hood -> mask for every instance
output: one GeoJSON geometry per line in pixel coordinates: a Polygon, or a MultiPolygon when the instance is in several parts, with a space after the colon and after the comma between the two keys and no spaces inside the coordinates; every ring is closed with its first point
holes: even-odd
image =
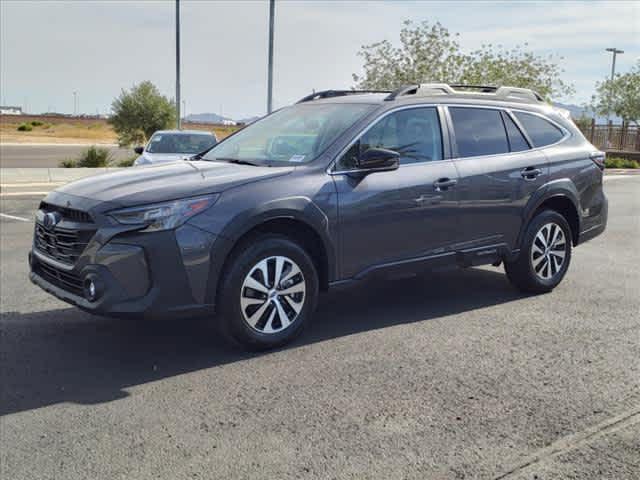
{"type": "Polygon", "coordinates": [[[218,162],[196,161],[181,161],[148,166],[129,168],[115,172],[97,175],[72,182],[55,190],[52,194],[61,193],[124,206],[131,206],[224,191],[229,188],[247,183],[285,175],[293,171],[295,167],[262,167],[218,162]]]}

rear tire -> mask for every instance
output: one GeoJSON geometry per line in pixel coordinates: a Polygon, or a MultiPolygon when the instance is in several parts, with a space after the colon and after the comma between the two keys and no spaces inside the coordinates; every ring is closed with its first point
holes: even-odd
{"type": "Polygon", "coordinates": [[[275,348],[289,342],[299,335],[310,319],[316,307],[318,292],[318,276],[313,261],[305,250],[296,243],[286,237],[273,234],[266,234],[252,239],[250,243],[245,243],[237,248],[232,255],[223,275],[217,300],[219,326],[223,334],[248,350],[257,351],[275,348]]]}
{"type": "Polygon", "coordinates": [[[571,243],[572,235],[570,227],[565,218],[557,212],[552,210],[543,210],[532,219],[525,233],[520,252],[517,258],[512,262],[505,261],[505,271],[512,284],[521,291],[531,293],[545,293],[551,291],[562,281],[570,265],[572,247],[571,243]]]}

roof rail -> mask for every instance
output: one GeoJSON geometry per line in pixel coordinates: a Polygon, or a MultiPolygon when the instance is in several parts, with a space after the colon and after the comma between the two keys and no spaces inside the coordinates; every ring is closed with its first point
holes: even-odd
{"type": "Polygon", "coordinates": [[[544,101],[543,97],[536,92],[530,89],[524,88],[506,86],[502,86],[497,89],[495,93],[497,97],[502,98],[518,98],[522,99],[538,101],[540,102],[544,101]]]}
{"type": "Polygon", "coordinates": [[[493,93],[499,88],[491,85],[479,85],[457,84],[452,84],[450,85],[453,89],[472,90],[478,90],[483,93],[493,93]]]}
{"type": "Polygon", "coordinates": [[[359,94],[376,93],[392,93],[387,90],[326,90],[324,91],[314,92],[300,99],[297,103],[302,103],[319,99],[328,98],[351,95],[359,94]]]}
{"type": "Polygon", "coordinates": [[[420,96],[444,94],[454,94],[455,92],[448,84],[442,83],[426,83],[422,84],[416,84],[403,86],[393,92],[384,99],[387,101],[395,100],[398,97],[406,95],[416,95],[420,96]]]}
{"type": "Polygon", "coordinates": [[[496,99],[515,99],[528,101],[541,102],[545,100],[539,94],[530,89],[517,87],[503,86],[454,84],[450,85],[445,83],[424,83],[422,84],[407,85],[399,88],[386,97],[385,100],[390,101],[402,96],[407,95],[425,96],[442,95],[469,94],[476,93],[482,95],[486,94],[495,96],[496,99]],[[478,90],[478,92],[465,92],[465,90],[478,90]]]}

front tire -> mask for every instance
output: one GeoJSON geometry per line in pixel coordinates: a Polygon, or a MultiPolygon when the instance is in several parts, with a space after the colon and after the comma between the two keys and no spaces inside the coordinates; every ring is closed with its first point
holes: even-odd
{"type": "Polygon", "coordinates": [[[285,237],[277,235],[262,235],[236,249],[232,255],[223,275],[217,301],[219,314],[218,322],[224,334],[247,349],[255,351],[275,348],[289,342],[299,334],[310,320],[317,302],[318,290],[318,276],[313,261],[304,249],[296,243],[285,237]]]}
{"type": "Polygon", "coordinates": [[[568,269],[570,263],[572,250],[571,243],[572,236],[570,226],[564,217],[556,211],[550,210],[543,210],[532,219],[525,233],[520,252],[516,260],[511,262],[505,262],[505,271],[512,284],[521,291],[531,293],[545,293],[554,289],[563,279],[568,269]]]}

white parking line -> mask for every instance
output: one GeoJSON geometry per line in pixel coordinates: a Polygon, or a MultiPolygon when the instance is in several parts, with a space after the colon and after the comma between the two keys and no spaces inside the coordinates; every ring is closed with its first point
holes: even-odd
{"type": "Polygon", "coordinates": [[[0,217],[3,218],[5,218],[15,220],[26,222],[31,222],[31,220],[26,218],[10,215],[2,213],[0,213],[0,217]]]}
{"type": "Polygon", "coordinates": [[[54,187],[64,185],[64,182],[39,182],[35,183],[22,183],[4,184],[0,184],[0,188],[9,188],[30,187],[34,187],[49,186],[54,187]]]}
{"type": "Polygon", "coordinates": [[[25,196],[43,196],[49,193],[49,191],[20,191],[18,192],[4,192],[0,193],[0,197],[4,197],[25,196]]]}

